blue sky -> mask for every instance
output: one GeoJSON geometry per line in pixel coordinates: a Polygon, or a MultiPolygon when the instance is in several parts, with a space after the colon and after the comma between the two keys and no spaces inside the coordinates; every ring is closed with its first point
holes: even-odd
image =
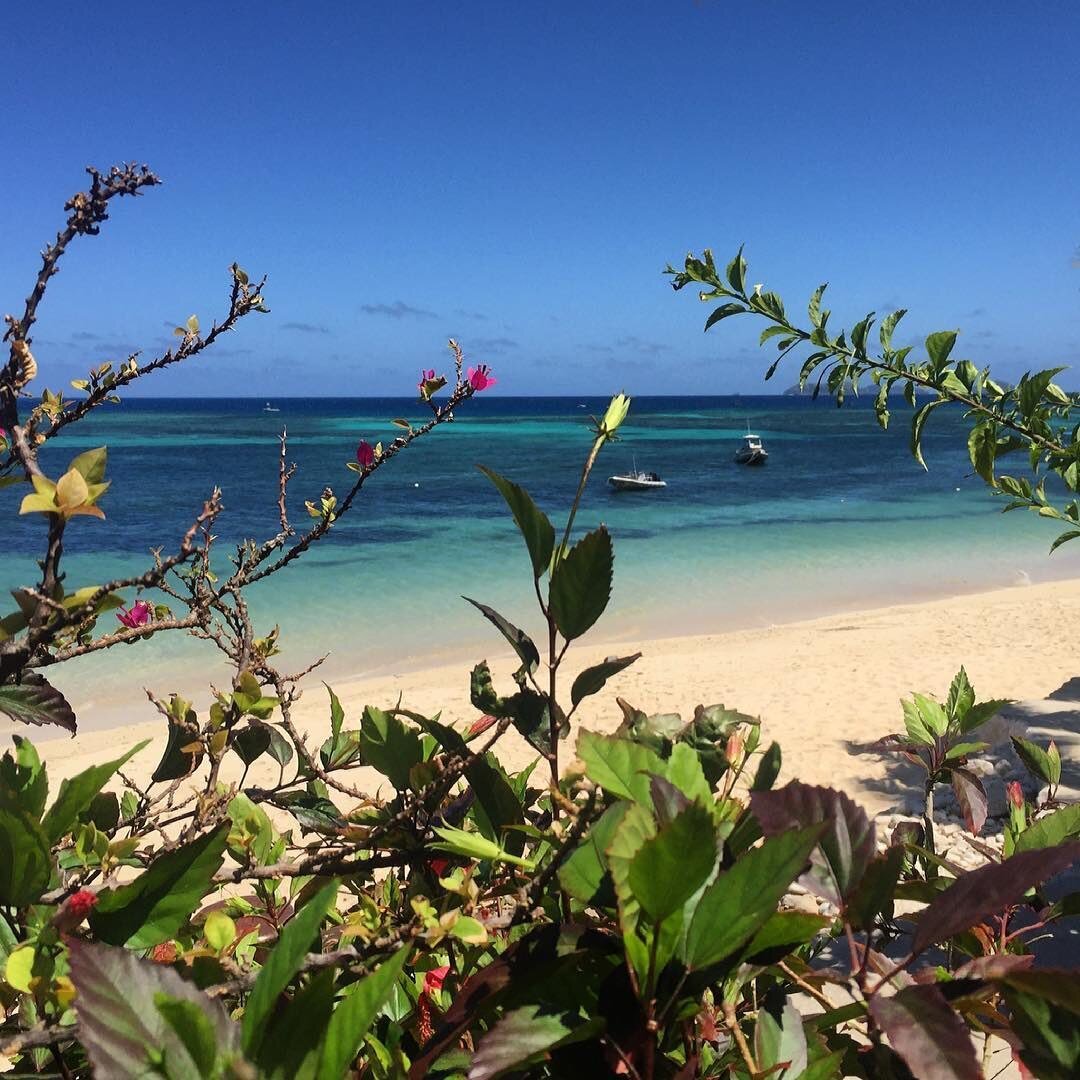
{"type": "Polygon", "coordinates": [[[908,306],[909,335],[961,326],[961,353],[1011,376],[1026,368],[1080,360],[1080,145],[1079,6],[1074,3],[757,4],[736,8],[710,0],[549,3],[271,3],[120,6],[108,17],[76,16],[72,4],[38,3],[21,15],[18,43],[9,43],[0,93],[8,164],[1,222],[0,307],[17,311],[84,165],[132,158],[151,164],[166,185],[116,207],[100,238],[78,241],[51,286],[35,336],[44,383],[55,386],[135,347],[148,357],[169,344],[166,326],[196,311],[206,325],[223,306],[229,262],[269,276],[270,316],[254,316],[214,354],[144,385],[143,394],[410,394],[419,367],[441,364],[446,337],[457,335],[472,359],[492,364],[503,393],[758,392],[771,353],[755,348],[760,325],[733,319],[703,336],[704,307],[688,292],[672,294],[661,269],[706,245],[725,256],[745,241],[753,282],[764,281],[799,311],[818,281],[829,280],[834,317],[853,322],[869,309],[908,306]]]}

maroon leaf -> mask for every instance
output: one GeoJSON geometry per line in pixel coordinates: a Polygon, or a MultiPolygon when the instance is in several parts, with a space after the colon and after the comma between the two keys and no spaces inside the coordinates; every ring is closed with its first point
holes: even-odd
{"type": "Polygon", "coordinates": [[[71,707],[59,690],[50,685],[45,679],[37,675],[25,675],[22,684],[0,686],[0,712],[21,723],[38,726],[57,725],[74,734],[76,730],[76,717],[71,707]]]}
{"type": "Polygon", "coordinates": [[[774,836],[793,828],[824,822],[829,824],[811,859],[811,868],[799,881],[834,903],[842,904],[855,890],[875,853],[874,827],[863,810],[846,795],[831,788],[811,786],[795,781],[773,791],[755,791],[751,793],[751,809],[766,836],[774,836]]]}
{"type": "Polygon", "coordinates": [[[79,1038],[99,1080],[111,1080],[148,1074],[151,1057],[161,1053],[186,1056],[178,1034],[155,1005],[158,994],[195,1005],[209,1023],[218,1052],[230,1057],[239,1053],[239,1028],[229,1020],[221,1006],[169,968],[141,959],[130,950],[76,940],[71,941],[71,978],[78,992],[75,1007],[80,1021],[79,1038]]]}
{"type": "Polygon", "coordinates": [[[956,979],[994,979],[1006,976],[1015,971],[1030,968],[1034,962],[1035,957],[1031,954],[992,954],[976,957],[959,967],[954,973],[956,979]]]}
{"type": "Polygon", "coordinates": [[[1075,842],[1052,848],[1017,853],[999,864],[991,865],[966,873],[930,903],[921,916],[912,942],[912,951],[917,954],[933,943],[943,941],[971,927],[989,915],[998,914],[1021,899],[1028,889],[1072,865],[1080,856],[1080,843],[1075,842]]]}
{"type": "Polygon", "coordinates": [[[949,1005],[939,989],[931,984],[907,987],[890,998],[877,993],[870,999],[870,1013],[878,1028],[887,1036],[892,1047],[919,1080],[981,1080],[982,1072],[969,1031],[959,1016],[949,1005]]]}
{"type": "Polygon", "coordinates": [[[950,769],[952,786],[963,814],[966,826],[973,835],[978,835],[985,823],[988,811],[988,800],[984,789],[977,775],[964,768],[954,768],[950,769]]]}

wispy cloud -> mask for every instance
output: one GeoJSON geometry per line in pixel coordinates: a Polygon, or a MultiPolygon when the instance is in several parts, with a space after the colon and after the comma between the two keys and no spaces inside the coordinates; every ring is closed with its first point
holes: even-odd
{"type": "Polygon", "coordinates": [[[980,318],[986,315],[988,311],[983,307],[977,307],[965,313],[960,317],[967,319],[971,319],[980,318]]]}
{"type": "Polygon", "coordinates": [[[619,338],[615,343],[616,347],[636,352],[643,355],[654,356],[670,350],[670,346],[666,344],[647,341],[633,335],[619,338]]]}
{"type": "Polygon", "coordinates": [[[596,353],[606,354],[610,354],[614,351],[613,346],[605,344],[600,344],[591,343],[579,346],[579,348],[596,353]]]}
{"type": "Polygon", "coordinates": [[[488,316],[482,313],[460,309],[456,309],[454,313],[457,316],[478,321],[488,321],[488,316]]]}
{"type": "Polygon", "coordinates": [[[493,338],[476,338],[464,343],[469,346],[469,351],[476,352],[502,353],[510,349],[515,349],[519,347],[519,342],[505,337],[497,337],[493,338]]]}
{"type": "Polygon", "coordinates": [[[78,331],[71,334],[72,341],[80,342],[84,341],[91,342],[103,340],[101,335],[90,331],[78,331]]]}
{"type": "Polygon", "coordinates": [[[325,326],[301,322],[289,322],[282,325],[282,330],[291,330],[309,334],[329,334],[330,332],[325,326]]]}
{"type": "Polygon", "coordinates": [[[975,332],[972,336],[975,340],[988,340],[996,337],[997,335],[995,331],[990,329],[982,329],[975,332]]]}
{"type": "Polygon", "coordinates": [[[366,314],[385,316],[396,319],[412,318],[431,319],[438,318],[437,314],[431,311],[414,307],[398,300],[388,304],[384,303],[372,304],[362,304],[359,309],[366,314]]]}

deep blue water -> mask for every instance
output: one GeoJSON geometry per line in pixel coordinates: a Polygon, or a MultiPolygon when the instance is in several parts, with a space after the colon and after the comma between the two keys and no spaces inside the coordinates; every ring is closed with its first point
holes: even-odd
{"type": "MultiPolygon", "coordinates": [[[[866,400],[843,408],[798,397],[636,398],[619,442],[602,453],[578,521],[583,529],[605,521],[616,539],[616,586],[610,616],[597,633],[625,639],[771,623],[815,613],[1074,573],[1080,559],[1069,546],[1048,557],[1054,525],[1022,513],[1005,515],[968,466],[962,417],[944,407],[932,416],[923,443],[929,472],[917,466],[908,449],[909,408],[897,400],[890,432],[881,433],[866,400]],[[635,463],[666,478],[667,490],[646,495],[613,493],[603,480],[635,463]],[[748,423],[765,441],[771,457],[764,468],[739,468],[731,458],[748,423]]],[[[459,598],[463,592],[494,604],[530,626],[530,582],[525,551],[497,493],[474,466],[481,462],[523,484],[559,524],[572,497],[590,441],[588,415],[603,411],[605,399],[475,397],[448,423],[418,442],[370,480],[354,510],[319,548],[255,592],[256,615],[281,625],[291,660],[334,651],[327,670],[343,674],[418,663],[495,645],[486,624],[459,598]]],[[[277,399],[278,413],[265,413],[262,400],[129,400],[66,431],[46,448],[42,465],[54,476],[82,449],[107,443],[112,487],[102,503],[108,520],[77,519],[67,531],[68,589],[143,567],[153,546],[171,550],[215,483],[222,487],[226,512],[217,525],[219,559],[241,537],[265,538],[276,530],[277,435],[287,427],[290,459],[299,465],[289,496],[295,525],[308,522],[303,506],[328,484],[344,495],[354,476],[344,468],[360,438],[393,440],[392,417],[426,418],[415,401],[399,399],[277,399]]],[[[5,530],[0,585],[7,589],[33,578],[43,519],[13,517],[22,489],[0,490],[5,530]]],[[[201,654],[164,636],[125,651],[131,680],[163,674],[201,654]]],[[[97,670],[92,662],[82,666],[88,680],[97,670]]]]}

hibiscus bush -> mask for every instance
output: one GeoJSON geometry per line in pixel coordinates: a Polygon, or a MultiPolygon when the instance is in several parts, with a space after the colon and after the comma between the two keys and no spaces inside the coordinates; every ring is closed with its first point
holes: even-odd
{"type": "MultiPolygon", "coordinates": [[[[403,432],[387,445],[360,442],[345,495],[326,488],[306,504],[311,523],[300,532],[288,520],[285,494],[294,474],[281,438],[279,532],[216,558],[213,528],[222,504],[213,491],[172,554],[159,553],[143,575],[68,591],[62,568],[63,534],[109,504],[105,449],[79,454],[55,481],[39,468],[37,447],[144,375],[194,355],[250,313],[264,310],[262,286],[233,265],[227,313],[204,334],[194,317],[178,328],[178,345],[157,360],[92,371],[75,400],[27,389],[38,375],[28,335],[46,284],[68,242],[98,229],[113,199],[157,183],[151,172],[120,166],[75,196],[22,317],[8,319],[9,361],[0,376],[4,481],[28,486],[20,507],[42,521],[41,579],[15,593],[15,610],[0,623],[0,710],[20,723],[76,728],[75,710],[42,674],[55,663],[161,633],[190,632],[215,643],[233,666],[233,681],[202,714],[178,692],[157,699],[162,726],[157,767],[144,783],[124,768],[140,744],[55,785],[33,742],[19,735],[0,763],[0,1060],[19,1075],[122,1077],[602,1077],[980,1077],[1015,1059],[1036,1076],[1071,1077],[1080,1069],[1080,972],[1036,967],[1033,949],[1080,910],[1080,895],[1049,883],[1080,856],[1080,813],[1053,801],[1062,763],[1053,748],[1028,744],[1025,762],[1054,779],[1040,801],[1013,797],[1002,852],[986,846],[986,865],[967,872],[934,850],[932,813],[885,836],[845,793],[781,779],[781,748],[763,737],[760,720],[719,703],[652,716],[621,699],[611,734],[582,728],[577,709],[638,658],[634,653],[566,674],[572,648],[603,617],[614,582],[613,539],[603,526],[579,536],[573,525],[595,462],[626,418],[631,402],[621,393],[593,423],[593,442],[561,530],[513,479],[484,470],[522,534],[522,596],[537,604],[546,633],[543,648],[482,598],[470,600],[520,661],[505,686],[480,662],[469,676],[475,716],[460,727],[386,701],[349,716],[331,689],[323,733],[310,742],[292,718],[304,676],[277,669],[279,631],[253,625],[244,592],[329,537],[370,476],[495,381],[486,366],[467,369],[455,342],[451,377],[424,369],[417,389],[427,422],[395,421],[403,432]],[[536,750],[532,765],[508,772],[497,745],[512,728],[536,750]]],[[[977,735],[1001,703],[980,703],[962,672],[943,703],[921,695],[903,709],[904,731],[886,745],[924,763],[930,785],[957,778],[982,750],[977,735]]],[[[960,779],[970,807],[978,784],[960,779]]],[[[971,813],[973,835],[987,816],[971,813]]]]}

